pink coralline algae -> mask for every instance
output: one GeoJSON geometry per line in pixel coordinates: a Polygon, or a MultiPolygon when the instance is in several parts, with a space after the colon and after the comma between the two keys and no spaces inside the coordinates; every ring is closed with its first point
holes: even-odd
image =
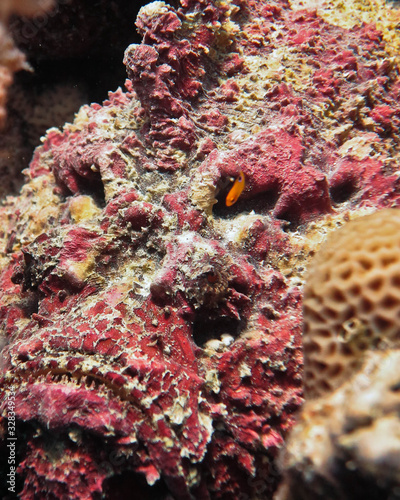
{"type": "MultiPolygon", "coordinates": [[[[397,171],[400,82],[395,56],[397,13],[381,6],[382,27],[355,21],[346,26],[346,12],[334,20],[328,8],[317,12],[291,2],[182,0],[178,10],[162,2],[153,2],[140,10],[136,24],[144,42],[127,47],[124,60],[129,80],[102,104],[82,107],[72,124],[49,131],[33,155],[20,196],[7,198],[1,208],[0,301],[1,339],[1,471],[7,473],[7,441],[10,419],[8,402],[14,393],[17,440],[15,488],[21,499],[48,498],[66,499],[125,498],[190,500],[272,498],[280,477],[276,461],[302,401],[301,300],[304,269],[326,234],[347,220],[384,207],[398,206],[400,197],[397,171]],[[247,183],[236,204],[227,208],[224,199],[241,171],[247,183]]],[[[352,14],[373,19],[377,4],[368,8],[354,3],[352,14]]]]}

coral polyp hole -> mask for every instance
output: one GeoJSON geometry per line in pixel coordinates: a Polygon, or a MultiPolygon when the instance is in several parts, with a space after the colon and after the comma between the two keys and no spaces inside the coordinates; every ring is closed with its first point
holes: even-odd
{"type": "Polygon", "coordinates": [[[308,382],[309,381],[317,379],[315,373],[311,370],[306,370],[304,375],[308,382]]]}
{"type": "Polygon", "coordinates": [[[336,341],[329,343],[326,348],[326,353],[328,356],[332,356],[336,354],[338,347],[338,345],[336,341]]]}
{"type": "Polygon", "coordinates": [[[338,317],[338,311],[332,308],[328,307],[324,307],[323,310],[323,315],[327,318],[334,320],[336,320],[338,317]]]}
{"type": "Polygon", "coordinates": [[[373,263],[371,260],[364,257],[365,258],[360,258],[358,261],[362,269],[368,271],[373,268],[373,263]]]}
{"type": "Polygon", "coordinates": [[[336,288],[334,288],[330,293],[330,297],[333,302],[337,302],[341,303],[345,302],[345,297],[342,291],[336,288]]]}
{"type": "Polygon", "coordinates": [[[377,317],[373,319],[373,321],[378,332],[383,332],[388,329],[389,329],[394,326],[392,321],[389,319],[379,316],[377,316],[377,317]]]}
{"type": "Polygon", "coordinates": [[[345,281],[348,280],[351,276],[353,272],[353,270],[349,267],[347,267],[339,273],[340,280],[341,279],[345,281]]]}
{"type": "Polygon", "coordinates": [[[344,343],[340,343],[342,344],[339,344],[340,352],[343,356],[348,357],[354,357],[355,354],[353,346],[344,343]]]}
{"type": "Polygon", "coordinates": [[[192,333],[195,344],[202,348],[208,347],[206,345],[209,341],[216,340],[215,347],[218,347],[219,343],[221,348],[228,345],[224,342],[224,338],[231,338],[236,339],[239,335],[241,331],[245,328],[244,321],[233,318],[221,317],[223,318],[212,318],[205,316],[200,316],[194,319],[192,333]]]}
{"type": "Polygon", "coordinates": [[[344,369],[343,365],[339,363],[336,363],[329,367],[328,373],[329,377],[330,377],[334,378],[339,376],[343,373],[344,369]]]}
{"type": "Polygon", "coordinates": [[[392,309],[399,306],[400,301],[399,300],[397,297],[394,297],[389,295],[384,297],[381,302],[382,307],[386,309],[392,309]]]}
{"type": "Polygon", "coordinates": [[[387,267],[398,262],[398,260],[397,256],[393,255],[387,255],[389,256],[384,256],[381,258],[381,262],[383,267],[387,267]]]}
{"type": "Polygon", "coordinates": [[[383,287],[384,283],[384,282],[382,278],[383,277],[377,276],[367,283],[367,286],[372,290],[376,292],[377,292],[383,287]]]}
{"type": "Polygon", "coordinates": [[[304,316],[308,318],[308,322],[313,321],[311,322],[323,324],[325,323],[325,319],[323,315],[305,305],[304,306],[304,316]]]}
{"type": "Polygon", "coordinates": [[[313,365],[318,372],[323,372],[327,370],[329,366],[329,365],[323,362],[315,361],[314,360],[313,365]]]}
{"type": "Polygon", "coordinates": [[[318,383],[318,385],[322,393],[325,392],[331,392],[332,388],[332,386],[325,380],[320,380],[318,383]]]}
{"type": "Polygon", "coordinates": [[[314,341],[308,340],[304,340],[304,351],[308,353],[306,354],[320,353],[322,350],[320,343],[314,341]]]}
{"type": "Polygon", "coordinates": [[[354,284],[347,290],[347,294],[351,297],[360,297],[362,293],[362,291],[360,285],[356,284],[354,284]]]}
{"type": "Polygon", "coordinates": [[[369,314],[373,311],[374,307],[374,305],[371,301],[364,297],[362,297],[359,304],[359,309],[361,313],[365,314],[369,314]]]}
{"type": "Polygon", "coordinates": [[[357,190],[357,185],[354,179],[348,178],[331,186],[329,190],[330,196],[332,200],[335,204],[341,204],[347,201],[354,195],[357,190]]]}

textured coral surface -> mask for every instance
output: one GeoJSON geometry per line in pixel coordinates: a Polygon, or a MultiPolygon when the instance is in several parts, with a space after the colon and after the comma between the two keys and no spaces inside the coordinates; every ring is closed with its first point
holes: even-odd
{"type": "Polygon", "coordinates": [[[389,349],[385,351],[369,351],[361,370],[335,391],[319,399],[314,399],[306,403],[297,424],[290,436],[287,451],[284,459],[286,478],[274,500],[321,500],[325,499],[360,500],[375,500],[387,498],[399,499],[400,445],[399,441],[400,419],[400,400],[399,396],[400,378],[400,349],[389,349]]]}
{"type": "Polygon", "coordinates": [[[400,310],[399,304],[400,288],[400,242],[399,238],[400,214],[399,209],[386,209],[348,223],[329,238],[310,266],[304,290],[304,375],[306,401],[296,425],[290,434],[282,460],[285,472],[285,479],[274,500],[363,499],[398,498],[400,485],[400,448],[399,444],[400,414],[399,390],[400,386],[399,352],[400,310]]]}
{"type": "Polygon", "coordinates": [[[149,498],[154,499],[242,499],[271,498],[280,477],[275,462],[302,400],[301,295],[304,267],[327,233],[352,217],[399,204],[397,165],[400,83],[395,56],[397,13],[379,4],[354,4],[352,25],[329,18],[329,9],[319,11],[287,2],[182,0],[179,10],[157,1],[141,9],[136,23],[144,42],[127,47],[124,59],[128,75],[125,89],[111,93],[103,105],[83,106],[72,124],[49,130],[41,147],[36,150],[20,195],[8,198],[1,208],[0,305],[2,352],[1,374],[2,456],[6,457],[7,399],[14,390],[18,440],[18,485],[23,499],[149,498]],[[246,186],[237,203],[228,208],[223,200],[240,172],[246,177],[246,186]],[[380,25],[361,23],[366,11],[372,19],[378,10],[386,21],[380,25]]]}
{"type": "Polygon", "coordinates": [[[393,347],[397,343],[399,332],[400,302],[400,211],[396,209],[386,209],[348,223],[330,237],[319,251],[309,267],[304,289],[303,308],[304,383],[306,398],[316,397],[341,385],[353,371],[360,367],[364,352],[369,349],[393,347]]]}

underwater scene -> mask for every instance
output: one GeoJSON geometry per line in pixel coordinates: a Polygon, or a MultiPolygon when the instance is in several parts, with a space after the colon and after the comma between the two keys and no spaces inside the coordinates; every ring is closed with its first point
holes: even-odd
{"type": "Polygon", "coordinates": [[[124,0],[0,0],[0,500],[400,500],[400,4],[378,0],[201,0],[142,1],[124,0]]]}

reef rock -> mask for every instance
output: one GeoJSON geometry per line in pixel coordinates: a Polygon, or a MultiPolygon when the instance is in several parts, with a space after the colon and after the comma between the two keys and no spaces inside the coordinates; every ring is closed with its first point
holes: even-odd
{"type": "Polygon", "coordinates": [[[71,125],[49,130],[26,172],[27,180],[19,196],[8,198],[0,210],[0,309],[2,353],[1,374],[1,460],[6,460],[11,398],[15,403],[16,435],[18,439],[16,487],[22,499],[45,498],[70,499],[108,498],[175,499],[241,499],[271,498],[279,480],[277,458],[302,400],[302,290],[304,268],[328,232],[357,216],[399,204],[400,195],[397,171],[400,82],[395,50],[398,45],[398,12],[380,5],[353,4],[350,27],[346,11],[336,20],[329,7],[318,11],[288,2],[182,0],[180,9],[158,1],[141,8],[136,24],[144,41],[128,47],[124,58],[129,80],[102,104],[82,107],[71,125]],[[224,200],[237,176],[244,174],[246,185],[236,204],[227,207],[224,200]],[[373,24],[379,9],[379,25],[373,24]]]}

